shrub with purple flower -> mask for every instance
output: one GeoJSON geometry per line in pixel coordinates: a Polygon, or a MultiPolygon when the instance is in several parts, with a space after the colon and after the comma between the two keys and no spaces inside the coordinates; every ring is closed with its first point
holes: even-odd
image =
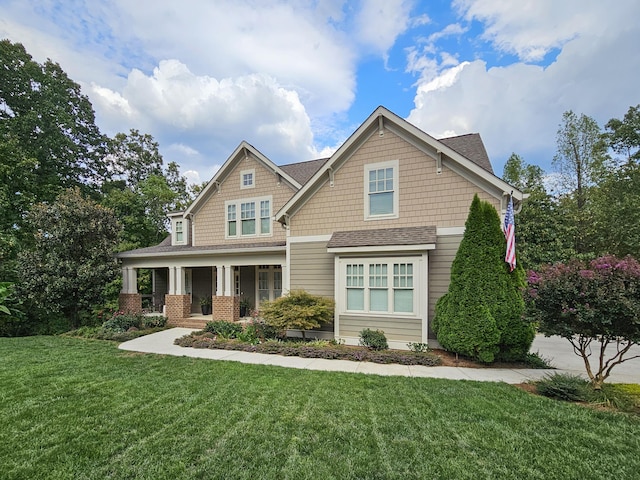
{"type": "Polygon", "coordinates": [[[588,262],[575,260],[567,263],[547,266],[539,272],[530,272],[528,276],[529,287],[525,290],[526,314],[529,320],[537,322],[539,331],[548,336],[558,335],[569,340],[577,354],[583,357],[587,372],[594,387],[599,388],[610,374],[613,367],[633,357],[627,356],[632,345],[640,343],[640,263],[632,257],[618,258],[611,256],[604,256],[588,262]],[[597,366],[593,367],[588,359],[592,354],[591,343],[598,343],[597,366]]]}

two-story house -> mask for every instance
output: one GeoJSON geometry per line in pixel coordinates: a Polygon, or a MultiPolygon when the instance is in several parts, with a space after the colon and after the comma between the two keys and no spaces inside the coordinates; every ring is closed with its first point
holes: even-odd
{"type": "Polygon", "coordinates": [[[406,348],[407,342],[427,342],[436,300],[448,290],[451,264],[463,234],[470,205],[475,193],[504,213],[511,191],[517,208],[525,195],[495,176],[478,133],[437,140],[386,109],[379,106],[330,158],[279,166],[246,142],[241,143],[187,210],[170,214],[172,235],[157,246],[119,253],[123,274],[123,289],[120,297],[121,309],[141,310],[141,300],[137,290],[137,269],[152,269],[154,290],[172,324],[198,327],[212,319],[238,320],[240,298],[245,298],[259,311],[260,304],[297,288],[336,299],[335,323],[316,335],[357,343],[362,328],[382,329],[392,348],[406,348]],[[201,296],[213,296],[213,315],[198,315],[201,296]]]}

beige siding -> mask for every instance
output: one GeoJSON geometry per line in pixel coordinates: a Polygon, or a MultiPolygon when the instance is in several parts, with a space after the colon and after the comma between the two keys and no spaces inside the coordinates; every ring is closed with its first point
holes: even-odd
{"type": "MultiPolygon", "coordinates": [[[[217,192],[210,196],[206,204],[197,211],[194,217],[194,224],[195,232],[194,245],[198,246],[207,245],[215,245],[225,243],[251,243],[263,241],[284,241],[286,237],[285,231],[278,222],[273,221],[271,227],[271,236],[263,236],[232,239],[225,239],[226,217],[225,205],[226,201],[272,195],[271,215],[273,216],[291,197],[296,192],[284,181],[278,182],[277,177],[260,162],[251,156],[241,160],[224,180],[221,185],[221,193],[217,192]],[[255,188],[240,189],[240,171],[255,169],[255,188]]],[[[259,217],[259,204],[256,208],[259,217]]],[[[238,219],[241,213],[237,211],[238,219]]]]}
{"type": "Polygon", "coordinates": [[[339,320],[339,337],[358,337],[363,329],[367,328],[375,330],[379,329],[385,332],[387,339],[391,341],[422,342],[421,331],[421,319],[417,318],[398,318],[386,317],[358,316],[340,315],[339,320]]]}
{"type": "Polygon", "coordinates": [[[302,243],[290,243],[290,250],[291,257],[290,265],[290,290],[303,289],[310,293],[334,298],[334,255],[327,253],[326,242],[304,242],[302,243]]]}
{"type": "MultiPolygon", "coordinates": [[[[428,280],[429,304],[429,325],[431,325],[435,312],[435,304],[440,297],[447,293],[450,281],[451,266],[454,259],[463,236],[461,235],[451,235],[449,236],[438,236],[436,244],[436,249],[429,253],[429,276],[428,280]]],[[[430,338],[433,336],[430,331],[430,338]]]]}
{"type": "Polygon", "coordinates": [[[291,234],[297,236],[330,234],[336,231],[431,225],[442,227],[452,227],[464,225],[474,193],[499,208],[499,200],[483,191],[474,184],[443,166],[443,172],[437,176],[435,161],[393,133],[386,131],[383,137],[372,135],[334,175],[334,188],[327,182],[320,189],[291,219],[291,234]],[[399,159],[399,219],[364,221],[364,165],[399,159]]]}

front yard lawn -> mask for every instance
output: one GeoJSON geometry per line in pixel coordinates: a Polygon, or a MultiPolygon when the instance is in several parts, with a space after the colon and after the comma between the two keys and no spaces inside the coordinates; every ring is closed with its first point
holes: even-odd
{"type": "Polygon", "coordinates": [[[209,478],[233,479],[382,478],[502,479],[553,478],[636,478],[640,467],[640,420],[634,416],[590,409],[532,395],[505,384],[321,372],[180,357],[141,354],[119,351],[112,342],[61,337],[0,338],[0,475],[3,479],[48,478],[146,478],[150,479],[209,478]]]}

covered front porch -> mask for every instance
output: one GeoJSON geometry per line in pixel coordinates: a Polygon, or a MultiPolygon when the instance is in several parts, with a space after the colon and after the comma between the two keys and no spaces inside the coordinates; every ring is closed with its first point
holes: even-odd
{"type": "Polygon", "coordinates": [[[124,311],[143,311],[143,301],[147,310],[161,312],[168,317],[169,325],[197,328],[204,327],[208,321],[216,320],[237,321],[251,316],[253,311],[260,308],[261,303],[277,298],[289,289],[285,284],[286,274],[285,253],[281,252],[252,252],[245,255],[237,255],[218,258],[208,255],[168,259],[123,259],[122,266],[123,287],[120,296],[120,309],[124,311]],[[141,269],[151,270],[152,294],[141,294],[138,285],[138,276],[141,269]]]}

